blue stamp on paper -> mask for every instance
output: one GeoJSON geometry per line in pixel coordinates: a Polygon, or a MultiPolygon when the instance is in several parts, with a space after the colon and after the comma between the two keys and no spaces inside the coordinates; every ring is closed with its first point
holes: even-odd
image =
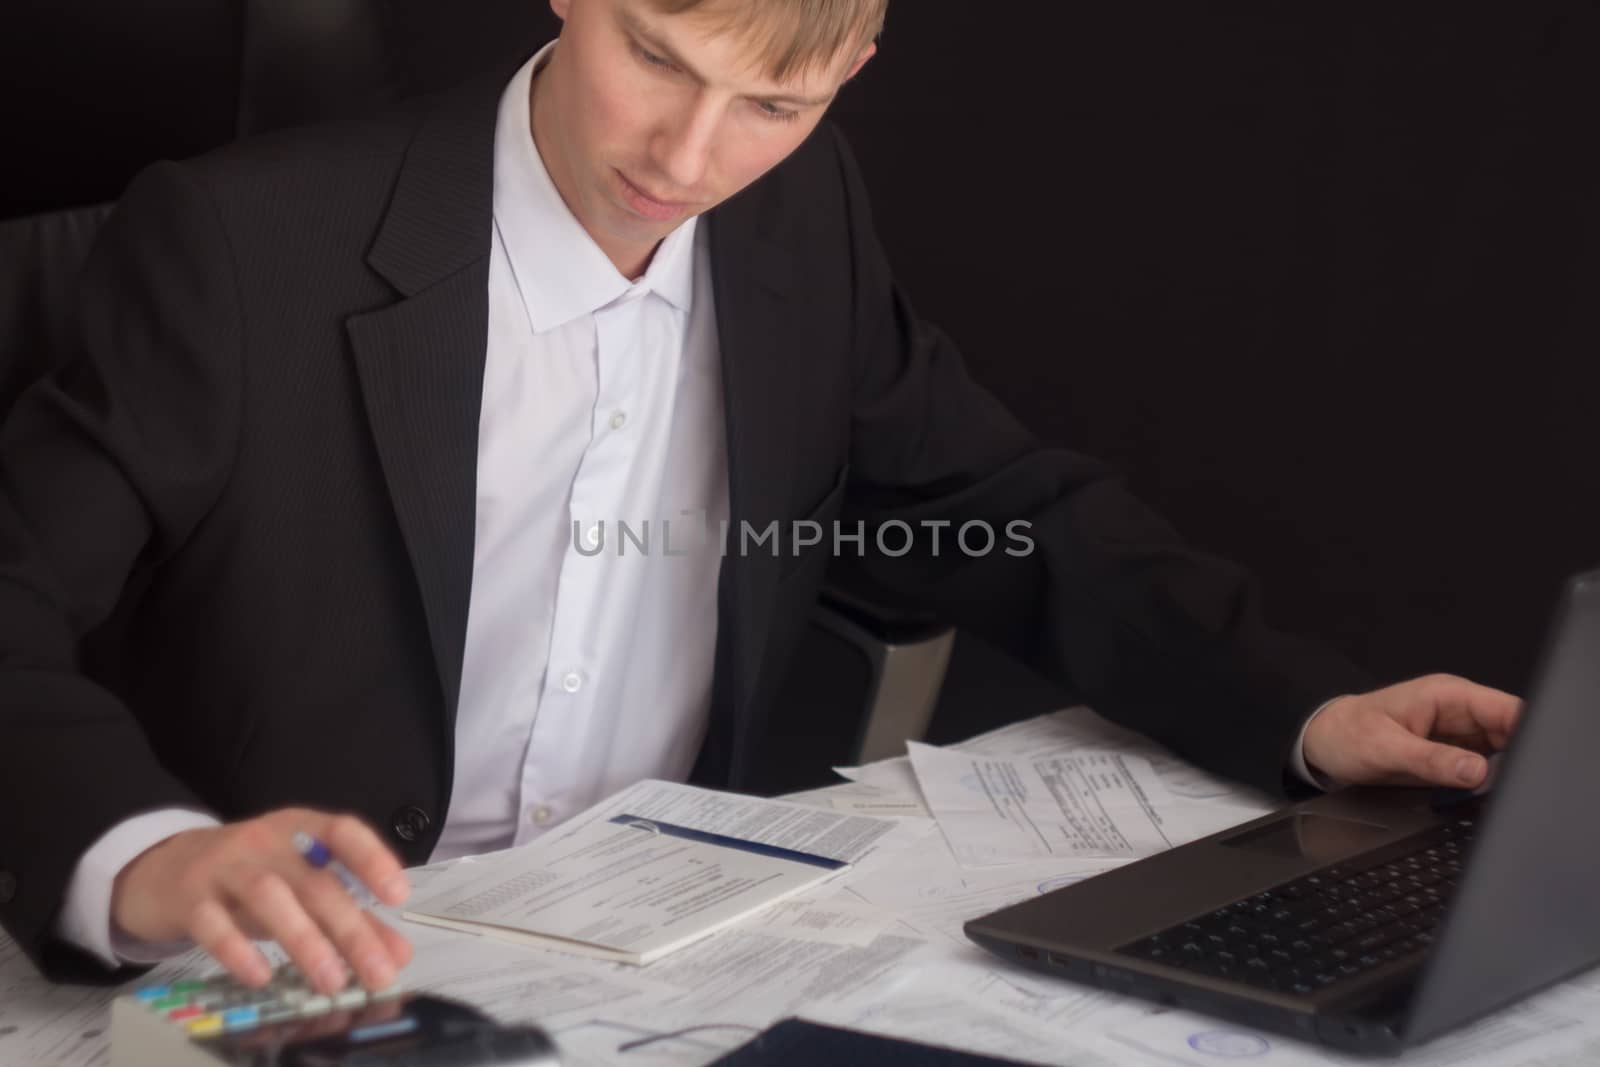
{"type": "Polygon", "coordinates": [[[1252,1058],[1265,1055],[1270,1049],[1269,1041],[1259,1036],[1245,1033],[1224,1031],[1210,1031],[1190,1035],[1187,1043],[1196,1051],[1221,1058],[1236,1059],[1252,1058]]]}
{"type": "Polygon", "coordinates": [[[1037,887],[1037,892],[1042,895],[1081,881],[1088,876],[1083,874],[1071,874],[1052,878],[1039,883],[1037,887]]]}

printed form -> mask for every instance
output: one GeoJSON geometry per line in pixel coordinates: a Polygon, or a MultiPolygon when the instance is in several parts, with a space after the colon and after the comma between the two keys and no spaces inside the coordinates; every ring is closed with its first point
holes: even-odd
{"type": "Polygon", "coordinates": [[[411,920],[626,963],[642,964],[715,931],[756,910],[821,883],[843,869],[896,827],[895,822],[707,791],[665,782],[641,782],[573,820],[573,825],[533,843],[469,863],[404,914],[411,920]]]}
{"type": "Polygon", "coordinates": [[[995,758],[913,743],[907,745],[920,789],[960,864],[973,868],[1053,858],[1133,858],[1169,849],[1181,835],[1169,834],[1165,811],[1172,811],[1172,798],[1147,760],[1113,751],[1084,751],[1031,760],[995,758]]]}

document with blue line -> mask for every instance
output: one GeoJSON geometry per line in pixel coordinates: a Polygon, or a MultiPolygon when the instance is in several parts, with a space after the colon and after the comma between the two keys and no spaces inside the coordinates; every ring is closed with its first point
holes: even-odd
{"type": "Polygon", "coordinates": [[[872,850],[898,826],[895,821],[701,789],[667,782],[643,781],[590,809],[563,827],[527,845],[461,862],[403,915],[409,920],[560,951],[632,964],[645,964],[772,904],[826,881],[872,850]]]}

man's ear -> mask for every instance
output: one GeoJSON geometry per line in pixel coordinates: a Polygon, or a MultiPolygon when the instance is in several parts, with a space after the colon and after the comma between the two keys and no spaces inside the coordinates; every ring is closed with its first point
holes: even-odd
{"type": "MultiPolygon", "coordinates": [[[[846,81],[852,79],[877,52],[877,43],[873,41],[868,43],[855,61],[845,77],[846,81]]],[[[569,0],[552,0],[552,3],[565,3],[569,0]]]]}
{"type": "Polygon", "coordinates": [[[570,11],[572,0],[549,0],[552,10],[556,16],[564,22],[567,20],[570,11]]]}

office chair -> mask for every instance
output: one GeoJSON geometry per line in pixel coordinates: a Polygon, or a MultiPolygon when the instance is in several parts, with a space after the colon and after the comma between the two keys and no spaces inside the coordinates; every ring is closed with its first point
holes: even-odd
{"type": "Polygon", "coordinates": [[[0,424],[23,388],[50,371],[69,342],[71,328],[70,301],[74,281],[111,206],[102,204],[0,222],[0,263],[7,264],[0,290],[0,424]]]}

